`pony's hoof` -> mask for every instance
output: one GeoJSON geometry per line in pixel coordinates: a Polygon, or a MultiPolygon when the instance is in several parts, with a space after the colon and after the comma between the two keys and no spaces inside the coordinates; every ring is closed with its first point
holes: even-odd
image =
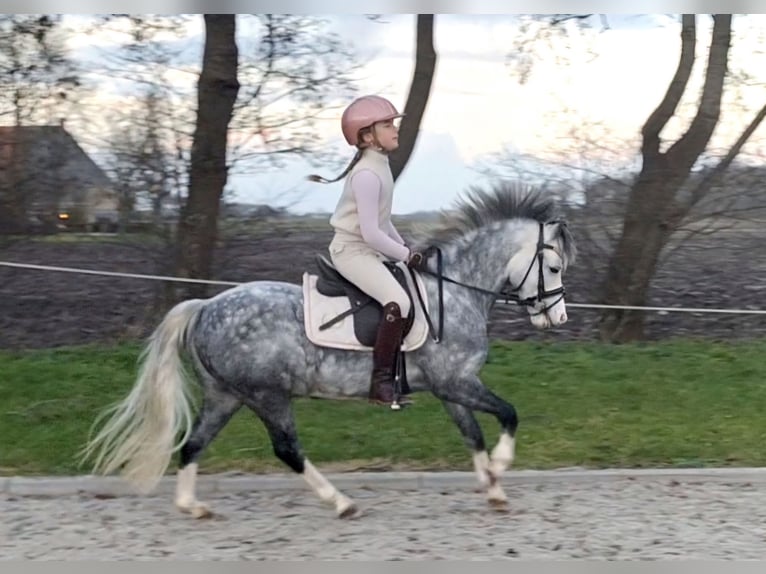
{"type": "Polygon", "coordinates": [[[205,519],[210,518],[214,515],[208,506],[201,504],[191,508],[190,512],[193,517],[197,519],[205,519]]]}
{"type": "Polygon", "coordinates": [[[359,514],[358,509],[355,504],[351,504],[338,512],[338,518],[343,519],[350,519],[355,517],[359,514]]]}
{"type": "Polygon", "coordinates": [[[497,481],[496,481],[489,487],[487,499],[491,508],[498,511],[503,511],[507,510],[508,504],[507,496],[497,481]]]}
{"type": "Polygon", "coordinates": [[[205,504],[197,502],[190,504],[183,504],[177,503],[176,506],[181,512],[190,514],[193,517],[198,519],[209,518],[213,516],[213,514],[209,507],[205,504]]]}

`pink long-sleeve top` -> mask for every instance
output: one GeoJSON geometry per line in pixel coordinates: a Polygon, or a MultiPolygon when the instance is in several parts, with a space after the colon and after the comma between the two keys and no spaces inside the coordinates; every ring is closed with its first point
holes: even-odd
{"type": "Polygon", "coordinates": [[[351,185],[357,208],[361,235],[366,243],[371,247],[391,258],[402,261],[406,260],[409,255],[409,249],[405,247],[403,240],[389,219],[385,225],[386,229],[381,229],[378,222],[379,218],[379,199],[381,188],[381,181],[373,171],[366,169],[361,169],[352,176],[351,185]]]}

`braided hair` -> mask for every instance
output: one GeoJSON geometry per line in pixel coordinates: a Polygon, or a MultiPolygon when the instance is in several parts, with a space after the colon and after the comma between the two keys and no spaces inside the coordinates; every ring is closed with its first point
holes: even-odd
{"type": "Polygon", "coordinates": [[[358,148],[354,156],[348,165],[340,175],[333,179],[327,179],[319,175],[312,174],[306,177],[310,181],[318,183],[332,183],[338,181],[346,176],[361,158],[364,150],[364,148],[358,148]]]}
{"type": "MultiPolygon", "coordinates": [[[[360,143],[354,156],[350,162],[340,175],[333,179],[327,179],[322,176],[314,174],[307,176],[308,181],[327,184],[336,182],[344,178],[349,173],[362,157],[364,151],[368,146],[364,144],[360,143]]],[[[359,142],[363,142],[363,136],[367,133],[372,133],[375,142],[377,142],[377,136],[372,126],[360,129],[358,138],[359,142]]]]}

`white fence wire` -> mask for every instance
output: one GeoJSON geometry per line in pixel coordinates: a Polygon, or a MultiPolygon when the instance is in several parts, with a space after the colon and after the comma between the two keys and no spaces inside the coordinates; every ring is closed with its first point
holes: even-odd
{"type": "MultiPolygon", "coordinates": [[[[56,266],[0,261],[0,267],[83,274],[149,280],[194,283],[228,286],[239,286],[241,282],[187,278],[168,276],[107,271],[56,266]]],[[[736,309],[646,306],[612,305],[588,303],[576,303],[567,301],[567,307],[593,309],[618,309],[657,312],[662,314],[671,312],[692,313],[744,314],[753,315],[766,315],[766,309],[736,309]]]]}

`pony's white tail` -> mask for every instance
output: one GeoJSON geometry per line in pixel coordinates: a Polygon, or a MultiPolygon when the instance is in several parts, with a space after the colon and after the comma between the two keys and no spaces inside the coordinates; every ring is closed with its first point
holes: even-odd
{"type": "Polygon", "coordinates": [[[96,419],[94,426],[107,416],[112,415],[97,435],[88,442],[82,452],[83,458],[94,456],[94,473],[109,474],[121,468],[123,476],[141,492],[146,493],[155,488],[167,469],[172,455],[188,438],[193,422],[193,407],[188,380],[179,352],[186,330],[204,303],[200,298],[181,302],[170,310],[151,336],[139,359],[139,371],[134,387],[125,399],[109,408],[96,419]],[[180,431],[184,434],[177,440],[180,431]]]}

